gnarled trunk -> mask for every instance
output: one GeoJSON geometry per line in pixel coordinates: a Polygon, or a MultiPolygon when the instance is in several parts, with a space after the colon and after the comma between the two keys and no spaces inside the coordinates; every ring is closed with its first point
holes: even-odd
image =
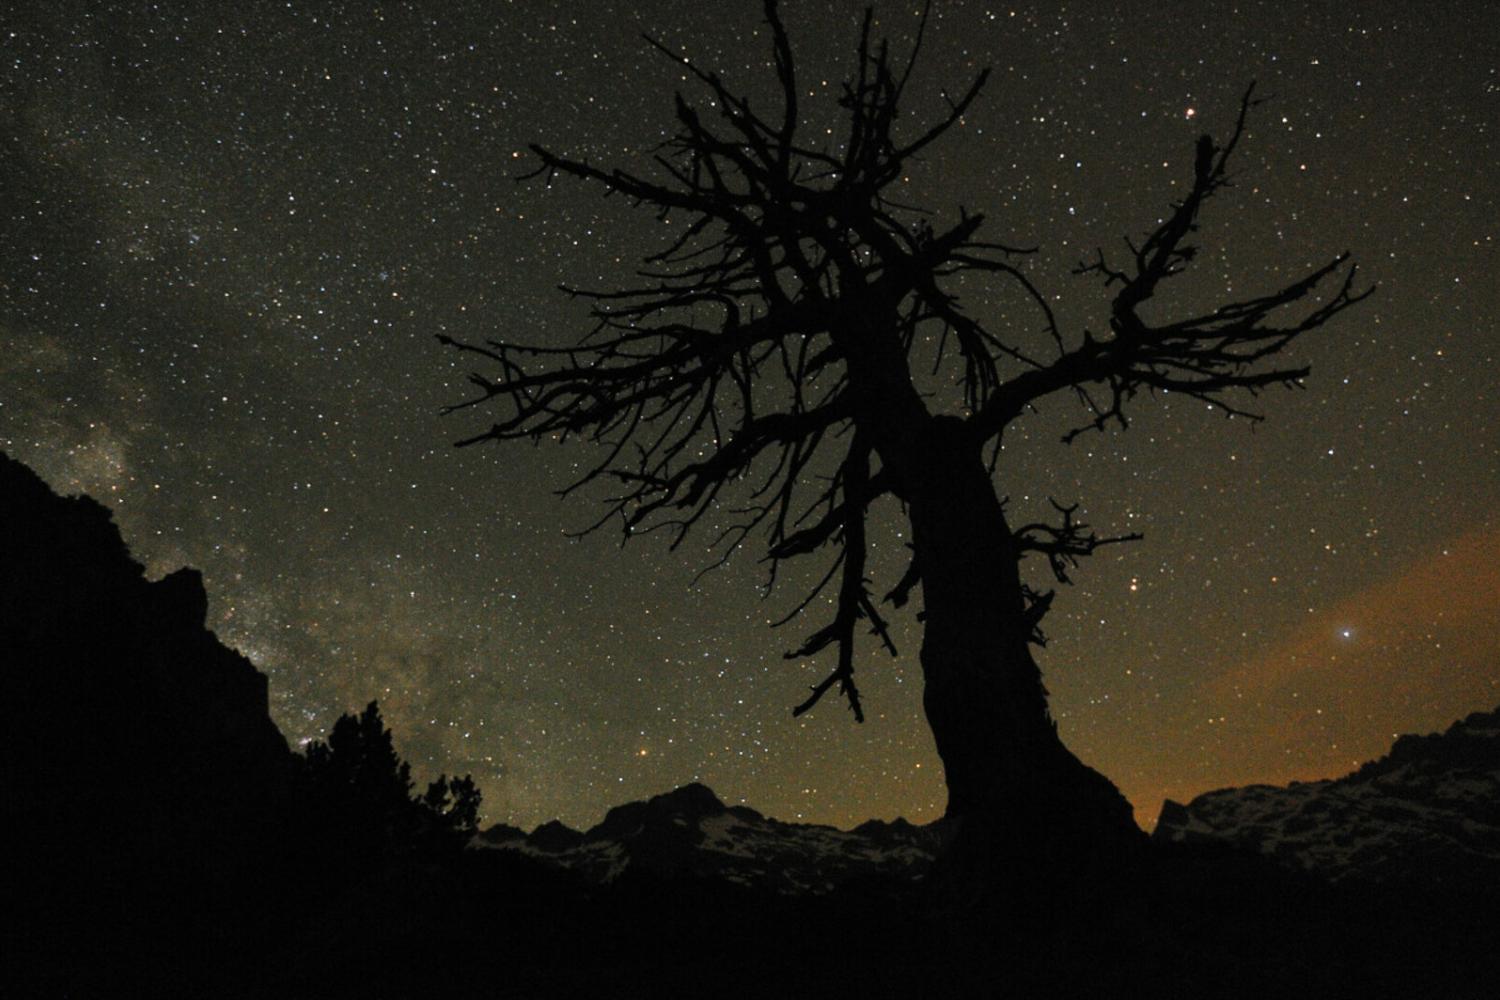
{"type": "Polygon", "coordinates": [[[955,830],[944,869],[958,882],[986,886],[1040,878],[1044,881],[1115,867],[1144,841],[1129,804],[1108,779],[1079,761],[1061,742],[1048,710],[1040,671],[1030,652],[1031,621],[1027,618],[1014,539],[978,448],[968,443],[959,421],[932,419],[923,451],[920,481],[910,483],[909,504],[916,558],[922,576],[925,628],[921,657],[925,683],[924,705],[946,773],[949,818],[955,830]]]}

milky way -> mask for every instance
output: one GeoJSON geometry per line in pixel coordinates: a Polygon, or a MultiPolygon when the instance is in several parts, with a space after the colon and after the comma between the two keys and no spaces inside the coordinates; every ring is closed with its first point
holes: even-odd
{"type": "MultiPolygon", "coordinates": [[[[0,26],[0,445],[62,489],[103,499],[153,576],[187,563],[205,571],[212,627],[270,675],[275,718],[294,743],[323,734],[338,714],[377,697],[419,772],[474,772],[491,821],[593,823],[609,805],[695,779],[776,816],[849,824],[874,815],[931,819],[943,809],[941,771],[921,717],[915,625],[899,625],[897,660],[869,650],[858,666],[871,718],[861,727],[832,699],[796,721],[789,712],[825,666],[782,660],[803,632],[767,628],[800,598],[795,578],[762,601],[763,567],[751,549],[695,583],[709,552],[572,532],[594,520],[600,496],[555,497],[590,455],[573,447],[451,448],[482,417],[437,414],[465,395],[463,362],[433,335],[563,343],[586,329],[583,308],[554,287],[618,285],[662,237],[660,223],[584,185],[523,183],[530,143],[637,170],[670,128],[671,94],[692,87],[640,38],[644,30],[765,101],[775,80],[757,3],[537,3],[40,5],[0,26]]],[[[1143,531],[1145,541],[1102,551],[1057,599],[1041,661],[1064,739],[1115,780],[1148,819],[1161,801],[1224,784],[1338,774],[1408,730],[1429,730],[1500,701],[1500,410],[1498,406],[1500,17],[1491,3],[992,5],[937,2],[911,95],[913,124],[987,65],[992,83],[956,134],[911,171],[909,199],[952,217],[960,206],[988,213],[993,235],[1041,247],[1027,266],[1070,331],[1101,323],[1104,291],[1070,271],[1085,256],[1149,229],[1190,178],[1192,141],[1202,130],[1225,135],[1248,82],[1270,100],[1254,109],[1232,187],[1208,209],[1191,301],[1253,295],[1351,249],[1377,294],[1296,350],[1313,371],[1302,390],[1263,395],[1256,427],[1181,399],[1138,400],[1131,429],[1058,442],[1077,415],[1062,401],[1025,419],[1006,441],[1027,478],[998,486],[1021,510],[1056,496],[1104,532],[1143,531]]],[[[786,3],[811,127],[830,120],[863,10],[859,3],[786,3]]],[[[916,4],[878,3],[875,29],[904,51],[917,27],[916,4]]]]}

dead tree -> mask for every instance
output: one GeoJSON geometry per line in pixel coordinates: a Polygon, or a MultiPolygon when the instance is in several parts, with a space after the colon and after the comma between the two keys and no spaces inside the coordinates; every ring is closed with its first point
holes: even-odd
{"type": "Polygon", "coordinates": [[[594,165],[534,145],[535,176],[586,181],[679,223],[675,240],[646,261],[633,288],[569,292],[592,302],[593,328],[570,347],[440,339],[482,362],[476,396],[451,408],[483,407],[497,414],[493,426],[458,443],[580,437],[604,444],[604,459],[573,484],[616,483],[607,513],[629,533],[664,527],[679,544],[700,521],[724,527],[726,551],[761,536],[773,578],[780,561],[829,552],[835,613],[789,657],[832,656],[831,672],[794,711],[804,713],[832,689],[863,719],[854,666],[861,634],[889,646],[884,604],[899,610],[920,586],[924,706],[946,774],[949,816],[961,821],[956,849],[976,856],[1018,851],[1057,859],[1104,852],[1139,836],[1128,805],[1111,783],[1068,753],[1057,736],[1032,651],[1054,593],[1023,581],[1022,562],[1037,556],[1061,583],[1079,560],[1118,538],[1100,537],[1059,505],[1055,521],[1011,525],[1003,497],[1014,473],[997,462],[1004,430],[1045,397],[1076,394],[1083,416],[1064,438],[1126,422],[1128,405],[1157,391],[1186,395],[1254,421],[1242,400],[1267,387],[1297,384],[1309,369],[1283,359],[1283,349],[1360,300],[1346,253],[1281,289],[1166,321],[1142,314],[1161,286],[1191,265],[1201,210],[1228,182],[1227,167],[1254,103],[1247,92],[1228,141],[1199,138],[1188,190],[1159,225],[1117,260],[1102,252],[1077,272],[1103,280],[1108,311],[1103,331],[1066,332],[1017,261],[1028,249],[981,238],[984,216],[963,211],[942,226],[892,197],[906,166],[962,119],[985,85],[982,72],[934,123],[908,128],[897,116],[922,36],[904,61],[872,42],[867,12],[853,71],[838,100],[844,130],[835,146],[804,136],[792,49],[774,0],[764,0],[781,100],[769,117],[716,75],[666,50],[701,86],[707,106],[676,97],[677,132],[643,173],[594,165]],[[866,572],[870,506],[888,496],[897,500],[910,526],[911,565],[880,598],[866,572]],[[1034,307],[1035,323],[1003,329],[964,309],[957,292],[965,281],[1009,282],[1034,307]]]}

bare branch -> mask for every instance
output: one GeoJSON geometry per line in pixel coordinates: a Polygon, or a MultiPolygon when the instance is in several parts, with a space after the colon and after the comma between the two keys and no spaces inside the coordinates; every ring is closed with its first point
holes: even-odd
{"type": "Polygon", "coordinates": [[[975,434],[987,440],[1037,400],[1059,390],[1100,384],[1107,395],[1102,403],[1089,394],[1081,395],[1092,415],[1089,422],[1068,432],[1065,442],[1086,430],[1126,424],[1125,404],[1142,390],[1181,393],[1223,409],[1227,413],[1259,420],[1259,416],[1235,403],[1233,393],[1255,394],[1260,388],[1295,384],[1309,373],[1306,366],[1279,364],[1272,360],[1299,336],[1316,330],[1373,292],[1373,287],[1355,291],[1356,270],[1345,253],[1280,289],[1172,322],[1154,324],[1140,315],[1140,307],[1154,296],[1160,284],[1185,270],[1198,252],[1187,240],[1197,230],[1201,205],[1227,184],[1227,162],[1242,138],[1249,110],[1254,106],[1253,87],[1244,94],[1233,133],[1221,148],[1205,135],[1197,141],[1192,189],[1140,246],[1131,245],[1131,261],[1124,269],[1111,265],[1102,250],[1075,273],[1101,275],[1106,288],[1116,288],[1109,318],[1110,336],[1100,339],[1085,331],[1082,342],[1045,367],[1021,373],[999,387],[974,421],[975,434]],[[1332,292],[1318,293],[1326,281],[1343,272],[1332,292]]]}
{"type": "Polygon", "coordinates": [[[843,552],[841,581],[834,620],[816,632],[798,649],[785,655],[788,659],[812,656],[830,644],[837,645],[837,666],[828,679],[813,689],[810,697],[793,710],[794,716],[802,714],[814,706],[835,682],[846,698],[857,723],[864,719],[858,690],[853,679],[856,623],[862,618],[868,618],[892,655],[896,652],[884,622],[870,602],[864,571],[866,560],[865,513],[869,503],[871,447],[867,441],[857,433],[840,472],[845,501],[841,508],[844,513],[841,530],[843,552]]]}
{"type": "Polygon", "coordinates": [[[1013,530],[1013,535],[1017,552],[1022,555],[1034,552],[1044,555],[1054,576],[1059,583],[1071,583],[1069,572],[1078,565],[1080,559],[1088,556],[1102,546],[1140,540],[1143,536],[1138,533],[1101,537],[1090,530],[1087,524],[1076,521],[1073,516],[1078,505],[1065,506],[1052,499],[1051,504],[1062,517],[1060,525],[1040,522],[1029,523],[1013,530]]]}

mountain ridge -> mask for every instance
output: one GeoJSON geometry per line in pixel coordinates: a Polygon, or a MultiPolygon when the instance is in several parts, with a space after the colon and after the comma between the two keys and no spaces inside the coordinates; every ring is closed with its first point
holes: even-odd
{"type": "Polygon", "coordinates": [[[1467,891],[1478,883],[1500,888],[1500,710],[1472,713],[1437,734],[1399,736],[1387,753],[1342,777],[1277,786],[1263,784],[1209,791],[1184,804],[1168,800],[1163,805],[1153,838],[1160,844],[1225,845],[1269,857],[1290,868],[1320,875],[1330,881],[1400,885],[1428,890],[1450,887],[1467,891]]]}
{"type": "Polygon", "coordinates": [[[540,825],[529,834],[514,826],[496,824],[471,839],[472,849],[516,852],[576,873],[592,884],[612,884],[631,870],[659,877],[718,879],[779,894],[826,893],[853,881],[886,880],[908,884],[921,878],[944,843],[943,821],[919,827],[900,818],[890,823],[870,819],[849,832],[819,824],[790,823],[770,818],[747,806],[727,806],[708,786],[694,782],[648,798],[612,807],[601,822],[582,832],[554,820],[540,825]]]}

